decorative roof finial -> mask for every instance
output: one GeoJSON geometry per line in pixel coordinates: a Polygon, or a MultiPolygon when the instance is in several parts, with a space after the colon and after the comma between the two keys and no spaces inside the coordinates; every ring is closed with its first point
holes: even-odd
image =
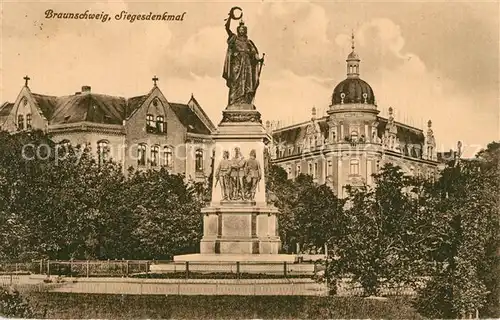
{"type": "Polygon", "coordinates": [[[157,81],[159,80],[157,76],[155,75],[152,79],[154,83],[155,88],[157,85],[157,81]]]}
{"type": "Polygon", "coordinates": [[[312,112],[312,119],[315,119],[316,117],[316,109],[313,105],[312,112]]]}
{"type": "Polygon", "coordinates": [[[31,78],[27,75],[23,78],[25,81],[25,86],[28,87],[28,82],[30,79],[31,78]]]}
{"type": "Polygon", "coordinates": [[[351,39],[352,43],[352,46],[351,47],[353,52],[354,52],[355,46],[355,42],[354,29],[352,29],[351,39]]]}

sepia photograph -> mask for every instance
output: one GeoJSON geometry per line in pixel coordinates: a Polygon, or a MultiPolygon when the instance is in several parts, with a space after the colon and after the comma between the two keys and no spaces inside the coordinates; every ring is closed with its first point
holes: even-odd
{"type": "Polygon", "coordinates": [[[254,1],[65,0],[49,1],[0,0],[0,318],[41,319],[500,319],[500,6],[498,1],[254,1]]]}

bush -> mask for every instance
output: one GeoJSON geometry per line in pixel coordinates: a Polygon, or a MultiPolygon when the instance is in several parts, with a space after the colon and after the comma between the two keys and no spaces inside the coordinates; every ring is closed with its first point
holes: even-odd
{"type": "Polygon", "coordinates": [[[18,291],[12,288],[7,289],[7,288],[0,287],[0,316],[15,318],[40,318],[45,317],[36,312],[35,310],[26,298],[22,297],[18,291]]]}
{"type": "MultiPolygon", "coordinates": [[[[235,273],[203,273],[189,272],[189,279],[276,279],[295,278],[312,278],[308,275],[289,275],[285,277],[284,275],[260,274],[240,273],[240,277],[235,273]]],[[[143,273],[131,275],[132,278],[141,278],[164,279],[185,279],[187,273],[183,272],[174,272],[172,273],[143,273]]]]}
{"type": "Polygon", "coordinates": [[[253,318],[270,319],[351,319],[369,318],[400,319],[423,319],[410,307],[410,301],[406,298],[390,298],[384,301],[365,299],[357,297],[313,296],[245,296],[173,295],[131,295],[109,294],[81,294],[49,292],[45,293],[33,293],[33,298],[41,302],[48,310],[46,317],[64,319],[75,318],[100,319],[122,319],[126,318],[139,319],[245,319],[253,318]]]}

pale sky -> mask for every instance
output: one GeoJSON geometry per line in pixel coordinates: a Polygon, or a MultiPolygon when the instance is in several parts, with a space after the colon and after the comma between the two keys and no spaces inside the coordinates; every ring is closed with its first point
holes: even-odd
{"type": "Polygon", "coordinates": [[[255,103],[264,120],[280,120],[285,124],[308,120],[314,105],[322,115],[327,111],[334,86],[346,77],[345,59],[350,50],[350,33],[354,28],[356,39],[356,50],[361,59],[360,76],[372,86],[382,116],[386,116],[390,105],[395,109],[396,119],[420,127],[431,118],[439,150],[454,148],[458,139],[464,143],[466,157],[474,154],[479,147],[499,138],[499,7],[497,2],[451,3],[426,1],[401,3],[387,2],[287,2],[251,1],[202,3],[198,2],[141,2],[113,1],[100,3],[80,1],[43,2],[1,1],[0,102],[15,100],[24,83],[23,76],[29,75],[31,92],[52,95],[68,95],[80,90],[82,85],[90,85],[93,92],[130,97],[147,93],[152,87],[151,77],[159,76],[159,87],[170,102],[187,102],[192,92],[216,126],[220,122],[222,110],[227,106],[227,89],[221,76],[227,37],[224,28],[224,21],[230,8],[236,5],[242,8],[249,35],[266,59],[255,103]],[[56,12],[84,13],[86,9],[96,13],[109,13],[111,20],[103,23],[99,20],[47,20],[44,13],[48,8],[56,12]],[[117,21],[114,17],[122,11],[130,13],[185,14],[184,21],[117,21]]]}

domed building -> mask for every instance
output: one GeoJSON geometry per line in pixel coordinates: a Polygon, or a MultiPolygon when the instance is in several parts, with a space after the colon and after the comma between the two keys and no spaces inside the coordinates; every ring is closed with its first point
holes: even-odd
{"type": "Polygon", "coordinates": [[[270,152],[273,163],[282,166],[287,172],[289,178],[294,178],[300,174],[310,174],[317,183],[329,185],[340,198],[346,196],[345,188],[347,185],[358,186],[373,184],[372,174],[376,173],[388,162],[398,165],[410,175],[421,175],[432,178],[437,172],[437,163],[436,144],[430,119],[426,133],[421,129],[396,121],[393,115],[394,111],[391,106],[388,118],[380,117],[374,91],[367,81],[360,78],[360,58],[354,49],[354,35],[352,49],[346,60],[346,78],[336,85],[331,96],[331,104],[328,108],[327,114],[318,118],[313,107],[311,120],[282,128],[268,122],[267,127],[273,139],[270,152]]]}

